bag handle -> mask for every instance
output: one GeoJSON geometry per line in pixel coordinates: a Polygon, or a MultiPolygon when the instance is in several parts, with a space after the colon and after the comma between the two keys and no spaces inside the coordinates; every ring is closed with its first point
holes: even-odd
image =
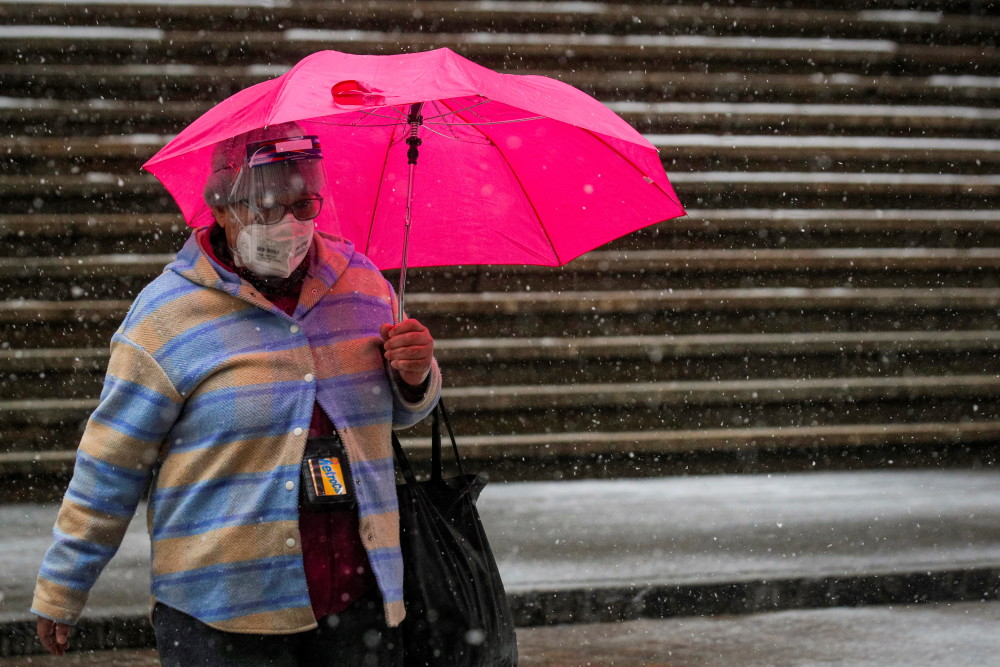
{"type": "Polygon", "coordinates": [[[395,431],[391,431],[392,444],[395,456],[405,481],[408,484],[414,485],[417,483],[411,466],[403,450],[395,431]]]}
{"type": "MultiPolygon", "coordinates": [[[[442,418],[447,429],[459,475],[464,477],[464,470],[454,434],[443,399],[439,400],[433,412],[431,433],[432,447],[431,480],[438,481],[442,480],[443,466],[441,455],[441,432],[440,423],[442,418]]],[[[416,484],[416,477],[394,430],[391,434],[394,452],[404,478],[408,484],[416,484]]]]}
{"type": "Polygon", "coordinates": [[[456,440],[443,399],[439,399],[432,424],[432,474],[437,475],[437,479],[440,479],[443,468],[441,461],[441,448],[440,425],[437,417],[439,412],[449,436],[456,465],[460,476],[465,475],[456,440]],[[437,456],[436,464],[433,461],[435,452],[437,456]]]}

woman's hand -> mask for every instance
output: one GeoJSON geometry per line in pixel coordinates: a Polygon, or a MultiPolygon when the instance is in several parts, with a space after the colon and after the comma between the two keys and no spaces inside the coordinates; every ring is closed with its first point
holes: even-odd
{"type": "Polygon", "coordinates": [[[63,656],[68,647],[68,640],[71,626],[39,616],[37,623],[37,633],[42,646],[50,653],[59,656],[63,656]]]}
{"type": "Polygon", "coordinates": [[[383,340],[384,355],[391,367],[397,371],[401,380],[408,385],[420,386],[428,376],[432,364],[434,341],[427,328],[414,319],[409,318],[395,325],[385,324],[380,327],[380,334],[383,340]]]}

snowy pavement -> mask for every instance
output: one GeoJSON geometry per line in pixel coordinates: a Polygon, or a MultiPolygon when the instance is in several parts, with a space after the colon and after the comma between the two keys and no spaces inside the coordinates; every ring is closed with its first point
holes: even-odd
{"type": "MultiPolygon", "coordinates": [[[[833,577],[1000,567],[1000,472],[950,471],[853,472],[773,475],[707,476],[634,480],[492,483],[485,488],[479,504],[508,592],[738,582],[801,577],[833,577]]],[[[56,509],[53,505],[0,505],[0,621],[25,620],[38,564],[47,547],[56,509]]],[[[148,603],[148,541],[142,516],[133,521],[124,543],[91,595],[87,615],[141,614],[148,603]]]]}
{"type": "Polygon", "coordinates": [[[827,576],[1000,566],[1000,474],[991,472],[947,471],[909,471],[726,476],[600,481],[497,484],[486,487],[480,508],[508,590],[589,586],[738,581],[771,577],[827,576]]]}
{"type": "Polygon", "coordinates": [[[980,667],[998,664],[1000,602],[846,608],[779,612],[741,616],[694,617],[663,620],[641,620],[615,624],[574,625],[519,629],[520,667],[735,667],[786,667],[832,665],[847,667],[905,665],[909,667],[980,667]]]}
{"type": "MultiPolygon", "coordinates": [[[[581,625],[567,625],[517,629],[521,667],[746,667],[786,667],[832,665],[847,667],[902,665],[910,667],[978,667],[995,664],[1000,648],[1000,602],[827,609],[734,616],[696,617],[581,625]]],[[[83,666],[154,667],[160,663],[152,649],[69,652],[65,657],[35,656],[0,658],[0,667],[79,667],[83,666]]]]}

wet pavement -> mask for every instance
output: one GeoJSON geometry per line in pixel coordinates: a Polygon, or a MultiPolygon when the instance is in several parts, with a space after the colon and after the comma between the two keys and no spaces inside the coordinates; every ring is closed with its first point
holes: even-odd
{"type": "MultiPolygon", "coordinates": [[[[840,577],[1000,566],[1000,472],[952,471],[852,472],[488,484],[478,504],[508,593],[666,584],[708,584],[796,577],[840,577]]],[[[40,561],[49,542],[56,509],[54,505],[0,505],[0,622],[25,616],[40,561]]],[[[89,614],[130,608],[140,615],[148,603],[149,543],[141,507],[120,549],[91,594],[89,614]]]]}
{"type": "Polygon", "coordinates": [[[617,667],[658,666],[685,667],[722,666],[879,665],[974,667],[996,664],[1000,645],[1000,602],[896,607],[838,608],[823,610],[777,612],[744,616],[697,617],[662,620],[641,620],[615,624],[557,626],[519,631],[524,667],[613,666],[617,667]]]}
{"type": "MultiPolygon", "coordinates": [[[[812,613],[838,627],[863,611],[795,611],[720,619],[708,614],[848,605],[996,598],[1000,566],[1000,475],[994,471],[949,471],[851,472],[489,484],[478,503],[520,625],[574,624],[521,629],[526,664],[588,664],[580,651],[592,637],[595,660],[629,659],[633,662],[594,662],[590,664],[727,664],[704,662],[708,646],[718,646],[723,655],[755,656],[749,647],[754,632],[775,633],[760,664],[776,664],[782,643],[800,644],[812,613]],[[675,620],[640,620],[679,615],[675,620]]],[[[38,565],[47,546],[56,509],[54,505],[0,505],[0,634],[32,618],[27,611],[38,565]]],[[[121,548],[94,589],[84,618],[107,619],[98,634],[114,635],[116,624],[144,616],[148,602],[148,543],[141,509],[121,548]]],[[[950,607],[924,607],[900,617],[918,619],[920,615],[950,607]]],[[[115,660],[142,660],[142,655],[120,651],[115,660]]],[[[0,654],[20,652],[15,641],[0,654]]],[[[897,631],[894,614],[882,619],[897,631]]],[[[811,665],[828,660],[817,654],[811,665]]]]}
{"type": "MultiPolygon", "coordinates": [[[[641,620],[610,624],[562,625],[518,630],[522,667],[632,667],[647,666],[694,667],[843,665],[847,666],[886,665],[972,667],[996,664],[1000,648],[1000,602],[791,611],[741,616],[691,617],[662,620],[641,620]]],[[[73,653],[59,659],[48,655],[0,659],[0,667],[72,667],[95,665],[122,667],[150,667],[160,664],[150,649],[73,653]]]]}

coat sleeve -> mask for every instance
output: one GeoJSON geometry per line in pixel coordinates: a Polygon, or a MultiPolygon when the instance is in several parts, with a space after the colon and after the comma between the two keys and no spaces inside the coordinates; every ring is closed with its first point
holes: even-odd
{"type": "Polygon", "coordinates": [[[44,556],[35,589],[31,612],[60,622],[74,624],[79,618],[91,589],[99,575],[118,549],[148,483],[162,443],[180,413],[183,400],[159,364],[144,350],[119,332],[112,338],[110,362],[98,406],[88,421],[78,449],[72,478],[62,503],[54,529],[54,542],[44,556]]]}
{"type": "MultiPolygon", "coordinates": [[[[415,424],[430,414],[440,398],[442,383],[441,373],[436,359],[432,359],[430,373],[427,380],[426,390],[422,399],[416,402],[407,400],[401,392],[398,373],[386,363],[385,368],[391,384],[393,396],[393,428],[406,428],[415,424]]],[[[398,308],[396,295],[391,285],[386,282],[391,298],[392,313],[396,313],[398,308]]]]}

